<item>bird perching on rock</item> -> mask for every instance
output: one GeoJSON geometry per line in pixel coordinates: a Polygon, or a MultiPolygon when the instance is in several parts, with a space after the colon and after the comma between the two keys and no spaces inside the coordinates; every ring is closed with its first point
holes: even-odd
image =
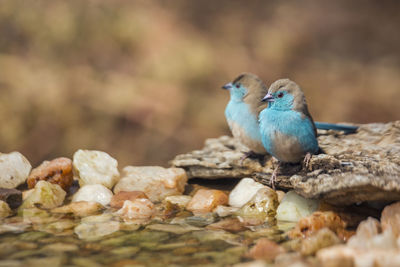
{"type": "MultiPolygon", "coordinates": [[[[233,136],[237,140],[250,149],[246,151],[241,161],[247,158],[252,158],[263,159],[267,152],[262,143],[258,118],[260,112],[268,106],[268,102],[262,102],[263,97],[267,94],[268,89],[262,80],[256,75],[249,73],[244,73],[222,87],[230,92],[230,100],[225,110],[225,116],[233,136]]],[[[343,131],[346,133],[351,133],[356,131],[358,127],[327,123],[316,122],[315,124],[318,129],[343,131]]]]}
{"type": "Polygon", "coordinates": [[[304,94],[300,87],[294,82],[288,79],[281,79],[274,82],[268,90],[262,101],[269,103],[268,107],[263,109],[259,115],[259,126],[263,145],[267,152],[277,159],[280,162],[273,172],[271,179],[272,188],[276,179],[277,171],[281,162],[288,163],[298,163],[303,160],[307,166],[312,155],[319,152],[316,127],[308,109],[304,94]]]}
{"type": "Polygon", "coordinates": [[[258,119],[259,112],[268,106],[268,103],[261,102],[261,100],[267,93],[268,89],[261,80],[256,75],[249,73],[244,73],[240,75],[232,82],[226,84],[221,88],[228,90],[230,94],[230,100],[225,110],[225,116],[233,136],[249,149],[250,151],[245,152],[245,156],[242,158],[242,162],[246,157],[257,158],[264,158],[264,155],[267,153],[262,143],[258,119]]]}

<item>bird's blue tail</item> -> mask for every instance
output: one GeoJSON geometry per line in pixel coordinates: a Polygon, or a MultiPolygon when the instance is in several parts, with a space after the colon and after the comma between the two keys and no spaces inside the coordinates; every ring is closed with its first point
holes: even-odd
{"type": "Polygon", "coordinates": [[[358,126],[354,126],[339,124],[328,123],[322,122],[315,122],[315,125],[317,129],[328,130],[332,130],[343,131],[347,134],[356,132],[358,128],[358,126]]]}

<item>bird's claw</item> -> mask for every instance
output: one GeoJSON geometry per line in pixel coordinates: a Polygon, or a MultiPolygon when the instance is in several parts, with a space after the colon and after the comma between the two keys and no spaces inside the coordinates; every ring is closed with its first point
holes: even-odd
{"type": "Polygon", "coordinates": [[[311,153],[307,153],[305,157],[303,162],[306,169],[308,169],[310,165],[310,161],[312,157],[312,154],[311,153]]]}

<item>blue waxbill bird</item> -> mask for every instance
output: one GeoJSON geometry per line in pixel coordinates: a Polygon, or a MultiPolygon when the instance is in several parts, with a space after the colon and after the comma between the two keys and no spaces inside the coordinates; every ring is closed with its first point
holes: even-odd
{"type": "Polygon", "coordinates": [[[300,87],[294,82],[288,79],[281,79],[274,82],[270,87],[267,93],[261,101],[269,103],[268,107],[263,109],[259,115],[260,131],[264,148],[274,157],[280,162],[273,172],[271,179],[272,188],[274,187],[277,171],[281,162],[288,163],[298,163],[304,160],[307,166],[312,154],[318,153],[320,149],[318,145],[316,128],[308,109],[304,94],[300,87]]]}
{"type": "Polygon", "coordinates": [[[262,143],[259,129],[258,116],[260,111],[269,105],[260,101],[266,94],[268,89],[261,80],[256,75],[249,73],[244,73],[240,75],[232,82],[226,84],[221,88],[228,90],[230,94],[230,100],[225,110],[225,116],[233,136],[249,149],[249,150],[242,159],[242,162],[246,157],[259,158],[264,158],[264,155],[267,153],[262,143]]]}
{"type": "MultiPolygon", "coordinates": [[[[267,107],[268,103],[260,101],[267,94],[268,89],[259,77],[250,73],[244,73],[235,78],[233,82],[225,84],[222,88],[228,90],[230,94],[230,100],[225,110],[225,116],[233,136],[243,144],[249,148],[242,160],[248,157],[253,158],[264,158],[264,155],[267,153],[262,143],[259,128],[258,116],[260,111],[267,107]]],[[[318,129],[329,129],[345,131],[347,133],[355,132],[358,127],[352,126],[316,122],[315,124],[318,129]]]]}

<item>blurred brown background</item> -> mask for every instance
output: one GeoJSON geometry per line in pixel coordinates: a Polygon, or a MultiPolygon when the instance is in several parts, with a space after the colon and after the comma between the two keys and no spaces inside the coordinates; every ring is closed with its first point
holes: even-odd
{"type": "Polygon", "coordinates": [[[172,1],[150,0],[135,1],[97,0],[89,1],[65,0],[3,0],[0,4],[0,152],[21,151],[35,165],[46,159],[62,156],[70,156],[79,148],[96,149],[108,152],[123,165],[159,164],[164,165],[177,154],[200,148],[206,138],[229,133],[223,113],[229,95],[219,87],[244,71],[252,72],[263,78],[268,84],[279,78],[288,77],[298,82],[306,93],[312,115],[316,120],[333,122],[344,121],[362,123],[400,119],[400,97],[400,1],[256,1],[208,0],[198,1],[176,0],[172,1]]]}

